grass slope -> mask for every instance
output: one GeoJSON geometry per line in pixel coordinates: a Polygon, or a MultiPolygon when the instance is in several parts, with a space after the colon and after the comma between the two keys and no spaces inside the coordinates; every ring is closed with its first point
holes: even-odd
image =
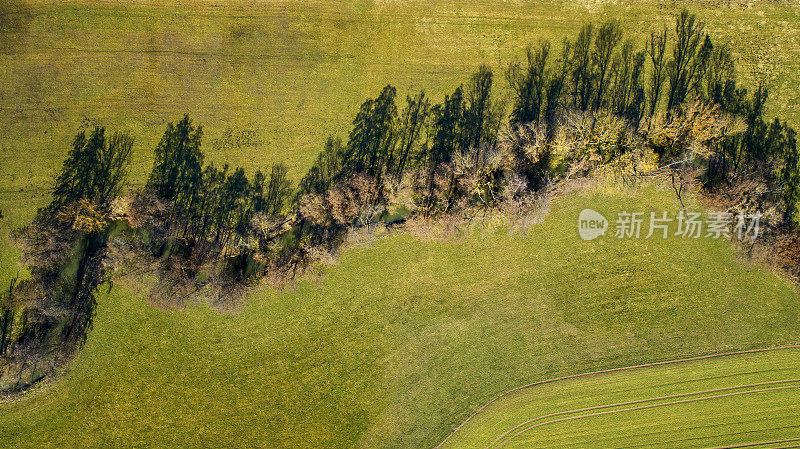
{"type": "Polygon", "coordinates": [[[122,7],[118,2],[0,0],[0,207],[6,217],[0,220],[0,286],[17,272],[17,253],[8,247],[7,231],[28,221],[36,206],[43,204],[52,174],[60,167],[74,135],[84,119],[130,133],[135,139],[131,183],[142,185],[152,164],[152,152],[168,121],[176,121],[186,112],[205,127],[205,151],[210,161],[246,167],[249,174],[276,162],[286,162],[295,181],[304,173],[329,134],[344,136],[360,104],[389,82],[397,87],[400,104],[405,93],[423,88],[436,102],[465,80],[481,62],[497,69],[496,96],[507,100],[508,91],[500,71],[512,60],[522,58],[525,46],[540,39],[574,38],[582,23],[620,17],[627,36],[643,42],[648,33],[672,22],[671,14],[686,5],[706,21],[716,44],[730,45],[738,59],[742,81],[752,86],[757,78],[768,81],[773,89],[768,111],[800,126],[800,36],[800,8],[783,2],[757,1],[742,7],[739,2],[587,1],[364,1],[233,1],[222,4],[200,0],[181,2],[131,2],[122,7]]]}
{"type": "MultiPolygon", "coordinates": [[[[712,447],[771,442],[800,438],[800,410],[795,406],[800,399],[800,349],[793,348],[759,353],[743,354],[591,375],[548,383],[517,391],[494,402],[468,422],[447,441],[442,448],[535,447],[657,447],[661,448],[712,447]]],[[[786,443],[758,444],[758,447],[786,447],[786,443]]]]}
{"type": "Polygon", "coordinates": [[[725,240],[634,240],[605,238],[583,243],[575,228],[579,211],[589,206],[613,218],[620,210],[675,210],[672,193],[650,187],[637,194],[571,194],[558,199],[546,219],[526,236],[477,231],[461,242],[424,242],[402,232],[344,253],[339,265],[326,268],[324,281],[304,281],[291,291],[257,290],[238,315],[222,315],[200,304],[182,311],[162,312],[148,306],[138,294],[118,286],[101,299],[94,331],[68,374],[54,386],[15,403],[0,405],[0,438],[7,447],[138,447],[431,447],[440,441],[475,409],[503,391],[534,381],[575,373],[702,354],[793,343],[800,337],[800,302],[789,283],[760,268],[742,264],[725,240]]]}
{"type": "Polygon", "coordinates": [[[1,0],[0,11],[11,13],[0,25],[0,130],[0,190],[42,188],[59,166],[77,128],[85,118],[131,133],[136,138],[134,180],[142,183],[152,161],[152,151],[168,121],[175,121],[187,112],[206,129],[205,149],[211,160],[253,169],[284,161],[296,179],[306,170],[329,134],[345,135],[360,104],[390,82],[397,87],[400,101],[409,90],[425,89],[436,102],[465,80],[483,62],[497,69],[497,95],[506,96],[507,88],[501,72],[509,62],[523,57],[525,46],[545,38],[558,45],[565,36],[573,39],[584,22],[620,18],[627,35],[642,45],[649,32],[671,24],[677,7],[689,7],[707,22],[715,43],[730,45],[738,58],[743,82],[752,85],[756,77],[772,84],[771,111],[799,126],[800,63],[794,56],[800,52],[800,8],[782,2],[758,1],[751,6],[721,6],[721,2],[601,1],[374,1],[237,1],[220,4],[208,1],[168,2],[134,2],[123,7],[115,2],[62,1],[56,2],[1,0]],[[227,128],[254,132],[253,145],[222,138],[227,128]]]}

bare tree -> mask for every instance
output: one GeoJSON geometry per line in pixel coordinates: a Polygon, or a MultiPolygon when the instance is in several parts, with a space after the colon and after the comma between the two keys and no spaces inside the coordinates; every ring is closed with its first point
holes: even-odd
{"type": "Polygon", "coordinates": [[[653,67],[650,76],[650,80],[648,92],[650,106],[649,117],[653,116],[660,100],[662,87],[666,78],[665,65],[665,59],[667,36],[667,29],[665,25],[661,33],[651,33],[648,42],[648,52],[653,67]]]}
{"type": "Polygon", "coordinates": [[[612,57],[622,37],[622,31],[618,22],[614,21],[603,23],[599,28],[592,57],[592,64],[594,68],[596,81],[594,110],[599,110],[604,104],[609,77],[609,71],[612,61],[612,57]]]}
{"type": "Polygon", "coordinates": [[[672,109],[686,100],[688,94],[695,91],[699,87],[707,68],[712,49],[710,38],[704,32],[704,24],[697,20],[695,16],[684,9],[676,18],[676,40],[673,50],[673,56],[667,66],[667,73],[669,81],[669,90],[667,108],[667,113],[671,114],[672,109]]]}

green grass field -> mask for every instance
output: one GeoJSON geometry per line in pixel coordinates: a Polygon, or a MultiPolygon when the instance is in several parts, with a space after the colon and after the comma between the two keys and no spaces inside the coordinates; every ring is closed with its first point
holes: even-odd
{"type": "MultiPolygon", "coordinates": [[[[310,2],[256,1],[226,2],[224,7],[212,2],[190,1],[177,8],[170,2],[135,2],[123,8],[112,2],[32,2],[23,8],[13,0],[2,0],[7,10],[29,13],[0,35],[0,98],[1,104],[0,190],[42,187],[59,165],[79,125],[85,119],[129,132],[137,139],[134,179],[141,182],[151,163],[151,152],[168,123],[188,112],[206,129],[205,150],[212,161],[242,166],[249,170],[285,161],[296,179],[310,164],[328,134],[345,134],[360,104],[389,82],[398,88],[398,95],[423,88],[439,102],[482,63],[488,63],[500,73],[512,60],[523,57],[525,45],[547,38],[557,44],[565,37],[573,38],[582,23],[620,17],[628,37],[642,41],[649,32],[671,22],[676,5],[670,2],[534,1],[344,1],[318,0],[310,2]],[[225,129],[254,131],[256,144],[241,147],[221,145],[225,129]]],[[[794,56],[800,52],[800,8],[763,0],[750,7],[721,6],[727,2],[681,2],[705,20],[716,43],[731,45],[739,60],[743,82],[752,85],[756,74],[772,84],[774,94],[771,111],[800,126],[800,63],[794,56]]],[[[499,96],[506,96],[506,82],[498,75],[499,96]]]]}
{"type": "Polygon", "coordinates": [[[800,398],[800,349],[793,348],[759,353],[743,354],[591,375],[547,383],[516,391],[494,402],[459,429],[442,447],[462,448],[517,447],[654,447],[665,448],[730,446],[748,444],[759,447],[793,447],[800,443],[800,411],[796,406],[800,398]]]}
{"type": "Polygon", "coordinates": [[[325,269],[323,280],[301,282],[295,289],[281,293],[266,287],[254,292],[241,312],[223,315],[199,303],[182,310],[164,312],[147,305],[138,286],[123,281],[101,299],[94,329],[69,373],[56,384],[21,401],[0,406],[0,435],[9,447],[119,446],[256,447],[432,447],[477,408],[502,392],[534,381],[575,373],[694,355],[795,343],[800,337],[800,304],[791,284],[756,266],[739,261],[728,242],[709,239],[623,240],[604,238],[585,243],[578,238],[576,222],[579,211],[590,206],[610,217],[620,210],[675,210],[673,193],[649,187],[637,194],[571,194],[556,200],[549,215],[526,236],[477,231],[461,241],[424,243],[403,232],[345,252],[339,264],[325,269]]]}
{"type": "MultiPolygon", "coordinates": [[[[649,32],[671,22],[677,4],[666,1],[438,1],[234,1],[221,4],[202,1],[183,2],[179,8],[170,2],[132,2],[124,7],[115,2],[0,0],[0,130],[0,208],[6,217],[0,220],[0,236],[4,241],[9,229],[27,222],[37,206],[46,201],[46,188],[65,156],[74,135],[83,123],[94,123],[130,133],[136,140],[130,182],[141,186],[152,164],[152,151],[168,123],[188,113],[205,128],[204,151],[210,161],[244,167],[250,174],[275,162],[286,163],[295,182],[310,165],[329,134],[345,136],[360,104],[390,82],[398,88],[398,97],[422,88],[437,102],[461,83],[483,62],[497,70],[497,97],[507,102],[509,93],[501,72],[512,60],[523,57],[525,46],[544,38],[558,43],[565,37],[572,38],[583,23],[619,17],[628,36],[642,43],[649,32]],[[249,141],[234,138],[247,132],[249,141]]],[[[738,59],[740,78],[751,87],[757,79],[769,82],[773,93],[768,112],[800,126],[800,35],[800,7],[761,0],[743,8],[736,2],[681,1],[706,21],[716,43],[730,45],[738,59]]],[[[0,244],[0,281],[4,284],[16,272],[15,253],[0,244]]]]}
{"type": "MultiPolygon", "coordinates": [[[[66,375],[47,388],[0,407],[0,447],[431,447],[439,442],[474,410],[503,391],[538,380],[574,373],[695,355],[796,343],[800,338],[800,299],[791,283],[738,258],[726,241],[579,240],[575,227],[579,211],[588,206],[612,216],[623,209],[675,210],[673,193],[650,187],[637,194],[572,194],[557,200],[550,215],[527,236],[478,232],[455,242],[423,242],[403,232],[346,252],[337,266],[325,268],[322,281],[304,281],[286,293],[263,287],[252,293],[241,311],[223,315],[203,304],[190,304],[185,310],[161,311],[145,303],[146,287],[121,278],[100,300],[93,333],[66,375]]],[[[205,130],[204,150],[211,161],[244,166],[249,172],[279,161],[287,164],[295,180],[307,169],[328,134],[344,134],[361,101],[391,82],[400,95],[423,87],[436,100],[459,85],[483,61],[498,69],[522,54],[526,43],[572,36],[585,21],[622,16],[629,36],[641,36],[670,19],[675,2],[529,2],[517,1],[245,2],[222,7],[215,3],[136,3],[124,8],[114,4],[0,2],[1,6],[30,13],[10,27],[0,24],[0,237],[0,287],[16,272],[18,252],[4,240],[10,229],[28,222],[37,207],[48,202],[47,186],[84,117],[136,137],[132,182],[141,185],[151,164],[151,151],[167,125],[187,111],[205,130]],[[223,138],[225,130],[254,132],[254,142],[239,146],[223,138]]],[[[744,8],[721,6],[722,2],[683,2],[705,19],[716,41],[730,43],[741,60],[744,80],[766,75],[774,85],[770,111],[800,125],[800,8],[765,1],[744,8]]]]}

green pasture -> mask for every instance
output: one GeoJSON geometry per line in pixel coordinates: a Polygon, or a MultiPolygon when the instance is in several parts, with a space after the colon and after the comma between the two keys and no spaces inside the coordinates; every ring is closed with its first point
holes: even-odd
{"type": "MultiPolygon", "coordinates": [[[[0,408],[0,447],[432,447],[480,406],[503,391],[534,381],[568,374],[688,356],[796,343],[800,337],[800,303],[792,283],[737,256],[727,241],[704,239],[579,240],[577,229],[578,212],[588,206],[613,218],[620,210],[676,211],[673,193],[650,186],[637,193],[573,193],[556,199],[546,220],[524,236],[478,229],[455,241],[426,241],[403,231],[343,253],[339,265],[323,268],[323,275],[282,291],[260,286],[235,313],[220,313],[205,304],[190,304],[183,310],[160,310],[146,303],[147,284],[118,278],[109,293],[104,285],[93,332],[66,374],[52,384],[0,408]]],[[[728,42],[742,63],[741,75],[748,84],[767,77],[773,87],[769,110],[800,126],[800,35],[800,8],[766,0],[747,7],[735,2],[528,2],[520,1],[238,2],[133,3],[125,8],[111,2],[23,3],[1,0],[0,47],[0,238],[29,220],[37,207],[48,202],[47,188],[81,123],[95,123],[131,133],[136,140],[131,182],[141,186],[152,163],[152,150],[168,123],[188,112],[205,129],[204,148],[209,161],[243,166],[250,172],[284,161],[295,180],[306,170],[329,133],[344,136],[360,103],[390,82],[400,95],[422,88],[438,101],[484,62],[497,69],[498,98],[508,98],[500,71],[532,41],[573,37],[583,22],[618,16],[631,37],[640,37],[668,22],[676,7],[686,5],[707,21],[716,42],[728,42]]],[[[5,241],[0,246],[0,288],[17,272],[17,251],[5,241]]],[[[778,409],[797,396],[758,396],[778,409]]],[[[576,442],[580,428],[559,423],[560,429],[576,442]]],[[[617,398],[613,389],[599,400],[617,398]]]]}
{"type": "Polygon", "coordinates": [[[249,174],[278,162],[286,163],[295,182],[310,165],[329,134],[345,137],[359,105],[389,83],[397,87],[400,104],[406,94],[423,88],[434,101],[440,101],[484,62],[495,68],[496,98],[508,103],[508,88],[502,73],[511,61],[523,57],[525,46],[546,38],[557,44],[565,37],[574,38],[582,23],[619,18],[628,36],[643,45],[647,34],[672,23],[672,15],[684,5],[704,19],[716,43],[730,45],[738,59],[740,78],[750,87],[758,80],[769,83],[772,93],[768,115],[778,115],[798,126],[800,97],[800,8],[783,2],[691,1],[497,1],[493,0],[453,1],[392,0],[372,1],[195,1],[176,3],[135,1],[122,6],[118,2],[0,0],[0,196],[2,251],[0,281],[17,272],[14,252],[6,248],[8,230],[27,221],[37,206],[46,201],[47,189],[79,127],[99,124],[135,137],[131,185],[143,185],[152,163],[152,151],[168,123],[188,112],[205,129],[204,150],[210,162],[244,167],[249,174]]]}
{"type": "Polygon", "coordinates": [[[800,8],[766,0],[750,6],[737,6],[744,2],[570,1],[429,1],[413,0],[359,1],[297,1],[181,2],[132,2],[124,7],[112,2],[28,2],[2,0],[0,6],[8,12],[0,31],[0,189],[32,189],[44,187],[61,160],[81,123],[95,123],[131,133],[137,139],[133,181],[142,182],[151,165],[151,152],[168,123],[188,113],[205,128],[205,151],[213,162],[242,166],[251,171],[279,161],[288,164],[295,179],[305,171],[329,134],[344,135],[360,104],[390,82],[397,87],[401,101],[405,93],[424,88],[433,99],[439,102],[483,62],[495,68],[498,98],[506,98],[507,86],[501,72],[512,60],[523,57],[525,45],[547,38],[557,45],[565,36],[573,39],[582,23],[619,18],[628,35],[643,45],[645,36],[665,24],[672,26],[671,16],[679,5],[688,7],[706,21],[715,43],[730,45],[738,57],[742,81],[751,86],[756,79],[769,82],[774,93],[769,110],[798,125],[800,29],[800,8]]]}
{"type": "Polygon", "coordinates": [[[673,193],[650,186],[637,193],[571,193],[556,199],[547,218],[524,235],[478,228],[462,239],[442,242],[422,240],[406,232],[397,232],[370,244],[347,250],[337,265],[324,268],[321,277],[303,281],[283,292],[267,286],[253,291],[240,311],[223,314],[203,304],[191,304],[182,310],[163,311],[146,304],[141,284],[121,278],[100,300],[94,331],[68,373],[50,387],[10,404],[0,405],[0,438],[10,447],[173,447],[432,447],[476,409],[503,391],[535,381],[563,375],[688,356],[795,343],[800,335],[800,303],[791,283],[760,267],[739,260],[727,241],[708,239],[617,239],[609,235],[586,243],[577,236],[577,215],[588,206],[614,220],[619,210],[676,211],[673,193]]]}

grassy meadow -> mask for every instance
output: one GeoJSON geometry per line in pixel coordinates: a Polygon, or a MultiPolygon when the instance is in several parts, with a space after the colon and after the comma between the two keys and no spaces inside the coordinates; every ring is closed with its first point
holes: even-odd
{"type": "MultiPolygon", "coordinates": [[[[2,102],[0,156],[0,190],[42,188],[59,165],[78,127],[86,120],[131,133],[136,139],[133,179],[141,183],[152,163],[151,154],[168,121],[175,121],[187,112],[206,129],[204,150],[214,162],[242,166],[250,170],[277,162],[287,163],[295,179],[305,171],[329,134],[344,135],[361,102],[389,83],[397,86],[399,95],[423,88],[437,101],[467,79],[481,62],[497,69],[497,95],[504,97],[507,87],[501,72],[512,60],[523,57],[525,45],[547,38],[557,44],[565,37],[573,37],[584,22],[620,18],[627,35],[642,45],[648,33],[672,22],[675,2],[525,1],[389,1],[233,2],[224,4],[194,1],[175,6],[171,3],[134,2],[124,8],[113,2],[34,2],[22,4],[4,0],[0,5],[9,11],[20,11],[3,29],[0,59],[0,98],[2,102]],[[235,139],[239,132],[250,136],[246,139],[235,139]]],[[[750,7],[732,6],[738,2],[681,2],[706,21],[715,43],[730,45],[739,59],[742,81],[751,85],[756,78],[769,82],[775,92],[770,111],[800,126],[800,60],[800,8],[764,1],[750,7]]]]}
{"type": "MultiPolygon", "coordinates": [[[[796,343],[800,337],[800,298],[790,282],[739,258],[726,240],[579,240],[576,227],[579,211],[588,206],[613,218],[621,210],[676,211],[673,193],[651,186],[639,192],[573,193],[556,199],[546,220],[524,235],[478,230],[456,241],[430,242],[403,231],[348,251],[318,279],[304,281],[284,292],[263,286],[250,294],[241,310],[226,315],[199,303],[168,312],[147,305],[142,285],[119,278],[109,293],[103,289],[93,331],[68,372],[53,384],[0,407],[0,447],[433,447],[474,410],[501,392],[537,380],[580,372],[695,355],[796,343]]],[[[152,151],[167,124],[187,113],[205,129],[204,150],[210,161],[246,167],[248,173],[284,161],[296,181],[310,165],[328,134],[344,135],[361,102],[390,82],[398,88],[398,96],[422,88],[438,102],[483,62],[496,68],[497,96],[508,97],[500,70],[538,39],[572,37],[584,22],[620,17],[628,36],[642,40],[685,4],[706,21],[715,41],[729,43],[739,58],[743,80],[767,79],[773,87],[769,111],[800,125],[800,7],[766,1],[743,7],[734,2],[470,1],[283,2],[135,2],[123,7],[114,2],[0,2],[7,12],[0,23],[0,238],[29,220],[37,207],[48,202],[47,188],[81,123],[98,123],[135,136],[131,184],[142,184],[152,164],[152,151]]],[[[4,241],[0,246],[0,288],[17,272],[17,251],[4,241]]]]}
{"type": "MultiPolygon", "coordinates": [[[[574,37],[582,23],[620,18],[627,35],[643,46],[646,35],[671,22],[678,6],[687,6],[705,21],[715,43],[730,45],[738,61],[741,80],[752,87],[757,79],[769,83],[773,92],[768,115],[778,115],[800,126],[800,8],[776,2],[694,1],[677,3],[666,1],[436,1],[234,1],[224,4],[202,1],[180,3],[135,1],[123,6],[116,2],[0,0],[0,169],[0,237],[6,237],[9,229],[27,222],[37,206],[47,201],[47,189],[79,127],[96,123],[128,133],[136,139],[130,183],[141,186],[152,165],[152,152],[168,122],[179,120],[185,112],[205,129],[204,150],[209,161],[243,167],[250,173],[279,161],[286,164],[295,182],[310,165],[328,135],[345,136],[360,104],[391,82],[400,96],[423,88],[436,102],[462,82],[483,62],[497,70],[495,95],[502,101],[509,99],[502,71],[513,60],[523,57],[525,46],[546,38],[557,44],[565,37],[574,37]]],[[[14,252],[0,245],[0,282],[16,272],[14,252]]]]}
{"type": "Polygon", "coordinates": [[[67,374],[51,387],[0,407],[0,437],[11,447],[136,447],[432,447],[474,410],[501,392],[534,381],[573,373],[695,355],[794,343],[800,336],[800,301],[790,283],[761,268],[740,262],[728,242],[710,239],[617,239],[607,236],[586,243],[577,236],[576,217],[587,206],[612,217],[620,210],[676,210],[672,192],[649,187],[637,194],[575,193],[557,198],[549,215],[526,235],[509,236],[506,231],[474,231],[463,239],[444,242],[423,240],[402,232],[344,252],[338,265],[325,268],[321,279],[305,281],[283,293],[267,287],[256,290],[239,313],[221,314],[203,304],[189,305],[185,310],[161,311],[148,305],[137,286],[123,280],[101,298],[93,332],[67,374]]]}

